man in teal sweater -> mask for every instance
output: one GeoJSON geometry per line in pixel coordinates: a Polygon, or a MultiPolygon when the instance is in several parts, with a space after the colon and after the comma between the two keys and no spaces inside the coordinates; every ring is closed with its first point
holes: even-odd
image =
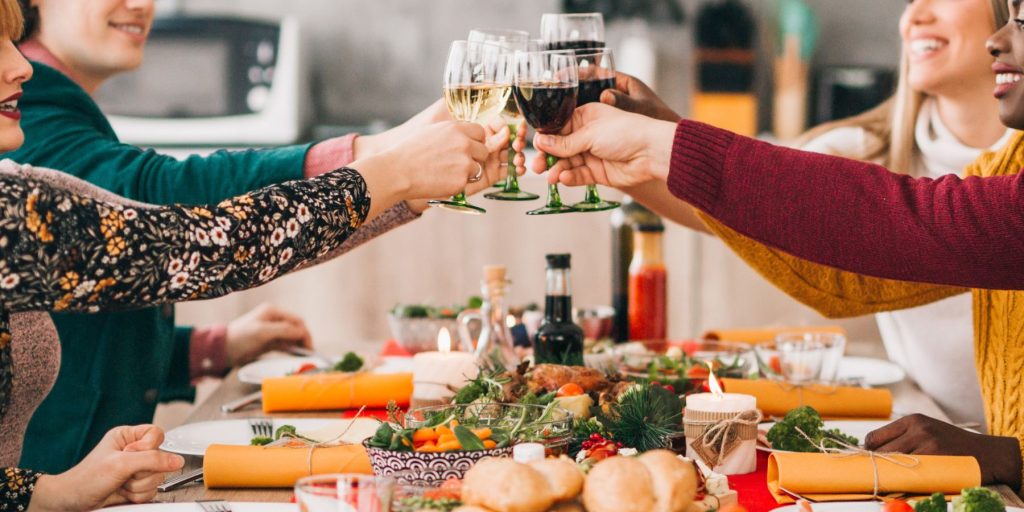
{"type": "MultiPolygon", "coordinates": [[[[129,198],[150,203],[211,203],[271,184],[313,176],[346,165],[358,153],[367,154],[403,138],[410,124],[430,122],[445,113],[438,104],[402,127],[376,137],[345,137],[324,142],[269,150],[215,153],[207,157],[194,156],[183,161],[121,143],[90,95],[110,76],[139,66],[153,13],[153,0],[22,0],[28,26],[20,48],[32,62],[35,77],[26,85],[19,104],[27,142],[18,150],[2,156],[20,162],[64,171],[129,198]]],[[[54,388],[30,422],[21,465],[49,472],[62,472],[80,460],[113,426],[151,422],[158,401],[194,398],[194,378],[222,374],[226,369],[283,344],[309,343],[302,320],[271,308],[259,309],[225,327],[200,330],[175,326],[173,306],[127,312],[87,315],[54,313],[63,351],[60,373],[54,388]]],[[[401,224],[417,216],[403,204],[395,216],[401,224]]]]}

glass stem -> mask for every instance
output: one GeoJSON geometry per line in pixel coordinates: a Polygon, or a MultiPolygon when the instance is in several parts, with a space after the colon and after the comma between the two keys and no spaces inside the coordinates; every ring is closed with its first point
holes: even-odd
{"type": "Polygon", "coordinates": [[[518,136],[516,136],[517,126],[509,124],[508,126],[510,131],[507,174],[504,191],[511,193],[519,192],[518,178],[515,163],[515,159],[516,153],[512,146],[518,136]]]}
{"type": "Polygon", "coordinates": [[[547,207],[552,208],[559,208],[563,206],[562,201],[560,197],[560,193],[557,184],[550,184],[548,191],[548,198],[547,207]]]}
{"type": "Polygon", "coordinates": [[[453,202],[460,204],[467,204],[468,202],[466,197],[465,190],[461,191],[450,199],[453,202]]]}
{"type": "Polygon", "coordinates": [[[587,185],[585,188],[585,193],[584,202],[587,203],[596,204],[602,202],[596,185],[587,185]]]}

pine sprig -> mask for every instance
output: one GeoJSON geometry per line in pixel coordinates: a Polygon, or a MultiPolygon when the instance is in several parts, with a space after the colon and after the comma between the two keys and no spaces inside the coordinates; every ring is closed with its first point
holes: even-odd
{"type": "Polygon", "coordinates": [[[621,395],[616,403],[612,405],[610,411],[599,419],[605,425],[615,440],[642,452],[665,447],[667,435],[678,432],[681,428],[682,412],[682,403],[675,394],[659,386],[652,386],[648,384],[641,384],[635,386],[621,395]]]}

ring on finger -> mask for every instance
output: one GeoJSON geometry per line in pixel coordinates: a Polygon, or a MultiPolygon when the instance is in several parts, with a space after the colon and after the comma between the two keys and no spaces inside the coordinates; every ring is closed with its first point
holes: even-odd
{"type": "Polygon", "coordinates": [[[477,173],[473,176],[469,178],[468,183],[474,183],[480,181],[482,178],[484,171],[483,165],[477,162],[478,168],[477,173]]]}

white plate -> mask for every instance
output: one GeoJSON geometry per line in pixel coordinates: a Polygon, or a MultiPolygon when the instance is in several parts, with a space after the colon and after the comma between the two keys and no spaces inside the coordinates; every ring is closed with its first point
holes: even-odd
{"type": "MultiPolygon", "coordinates": [[[[239,380],[244,383],[260,385],[265,378],[283,377],[294,373],[302,366],[309,363],[313,364],[318,368],[324,368],[326,365],[323,360],[317,358],[297,356],[286,356],[261,359],[240,368],[238,374],[239,380]]],[[[382,357],[378,366],[373,369],[373,373],[397,373],[412,372],[413,358],[409,357],[382,357]]]]}
{"type": "MultiPolygon", "coordinates": [[[[154,503],[126,505],[102,509],[106,511],[129,512],[204,512],[196,502],[182,502],[180,503],[154,503]]],[[[298,505],[291,503],[269,503],[247,502],[229,502],[232,512],[298,512],[298,505]]]]}
{"type": "Polygon", "coordinates": [[[840,362],[837,378],[841,380],[857,378],[863,379],[864,383],[870,386],[882,386],[895,384],[903,380],[906,375],[904,370],[898,365],[892,362],[879,359],[844,356],[840,362]]]}
{"type": "MultiPolygon", "coordinates": [[[[203,455],[210,444],[249,445],[253,436],[248,420],[243,419],[201,422],[183,425],[166,432],[164,443],[160,446],[162,450],[183,455],[203,455]]],[[[331,439],[338,436],[353,420],[342,419],[290,418],[273,419],[275,429],[282,425],[292,425],[303,435],[319,440],[331,439]]],[[[357,418],[342,440],[353,443],[359,443],[372,436],[379,424],[377,420],[366,418],[357,418]]]]}
{"type": "MultiPolygon", "coordinates": [[[[824,429],[830,429],[837,428],[843,433],[857,438],[862,444],[867,434],[890,423],[890,421],[880,420],[839,420],[833,421],[829,420],[824,422],[824,429]]],[[[760,432],[766,432],[776,423],[770,421],[761,423],[758,427],[760,432]]],[[[758,443],[757,449],[763,451],[769,452],[773,450],[758,443]]]]}
{"type": "MultiPolygon", "coordinates": [[[[882,504],[877,502],[835,502],[827,503],[824,502],[811,504],[813,512],[877,512],[881,510],[882,504]]],[[[776,512],[796,512],[800,510],[797,505],[789,505],[773,509],[776,512]]],[[[1016,507],[1006,507],[1006,512],[1024,512],[1024,509],[1016,507]]],[[[952,511],[952,504],[947,504],[948,510],[952,511]]]]}

